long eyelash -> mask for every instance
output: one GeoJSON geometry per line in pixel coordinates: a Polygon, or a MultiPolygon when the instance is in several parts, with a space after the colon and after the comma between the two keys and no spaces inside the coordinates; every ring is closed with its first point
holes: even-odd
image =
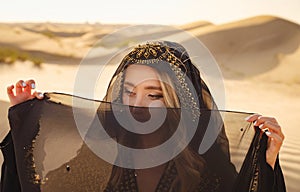
{"type": "Polygon", "coordinates": [[[150,97],[156,98],[160,99],[158,98],[163,98],[163,95],[155,95],[149,94],[150,97]]]}

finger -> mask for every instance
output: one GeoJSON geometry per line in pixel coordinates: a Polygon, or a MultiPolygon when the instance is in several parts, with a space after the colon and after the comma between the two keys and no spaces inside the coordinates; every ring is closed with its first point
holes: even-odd
{"type": "Polygon", "coordinates": [[[13,91],[14,87],[14,85],[10,85],[12,86],[8,86],[7,89],[7,93],[10,100],[12,100],[15,96],[13,91]]]}
{"type": "Polygon", "coordinates": [[[267,134],[268,138],[268,147],[266,153],[266,161],[274,168],[277,156],[283,143],[283,139],[275,133],[267,132],[270,134],[267,134]]]}
{"type": "Polygon", "coordinates": [[[284,134],[282,133],[281,126],[276,123],[270,121],[266,121],[258,127],[260,128],[260,129],[267,134],[268,134],[267,132],[275,133],[281,137],[283,140],[284,138],[284,134]]]}
{"type": "Polygon", "coordinates": [[[27,86],[24,88],[24,91],[29,92],[27,93],[31,94],[31,90],[34,89],[35,89],[36,85],[35,86],[35,81],[31,79],[32,80],[28,80],[25,82],[27,86]]]}
{"type": "Polygon", "coordinates": [[[42,92],[38,92],[36,90],[33,94],[33,96],[39,99],[43,99],[44,97],[44,96],[42,92]]]}
{"type": "Polygon", "coordinates": [[[245,118],[246,121],[251,122],[255,121],[262,115],[258,114],[255,114],[251,115],[245,118]]]}
{"type": "Polygon", "coordinates": [[[16,94],[19,94],[23,92],[23,88],[27,87],[26,86],[26,84],[23,80],[19,80],[16,84],[16,94]]]}
{"type": "Polygon", "coordinates": [[[254,126],[260,126],[262,124],[267,121],[272,122],[276,124],[278,124],[277,120],[273,117],[260,116],[260,118],[259,116],[255,122],[254,121],[254,126]]]}
{"type": "Polygon", "coordinates": [[[275,142],[279,144],[280,144],[280,147],[282,145],[284,138],[283,138],[280,136],[278,134],[269,132],[270,133],[266,134],[270,139],[271,137],[271,141],[275,142]]]}

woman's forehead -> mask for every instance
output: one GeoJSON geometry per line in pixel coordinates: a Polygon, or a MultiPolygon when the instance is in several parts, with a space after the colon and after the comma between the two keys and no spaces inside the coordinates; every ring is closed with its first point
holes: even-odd
{"type": "Polygon", "coordinates": [[[135,85],[141,84],[141,83],[146,81],[149,82],[155,82],[159,83],[159,79],[157,71],[153,68],[149,66],[137,64],[134,64],[127,67],[125,75],[125,82],[135,85]]]}

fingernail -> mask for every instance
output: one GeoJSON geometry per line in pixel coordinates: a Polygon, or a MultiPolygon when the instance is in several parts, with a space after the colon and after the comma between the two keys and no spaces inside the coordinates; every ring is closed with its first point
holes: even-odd
{"type": "Polygon", "coordinates": [[[24,82],[22,82],[22,87],[26,87],[26,83],[24,82]]]}
{"type": "Polygon", "coordinates": [[[260,130],[262,128],[264,124],[260,124],[262,125],[259,125],[260,130]]]}
{"type": "Polygon", "coordinates": [[[35,89],[35,84],[33,82],[31,85],[32,90],[33,89],[35,89]]]}
{"type": "Polygon", "coordinates": [[[256,126],[257,122],[258,121],[254,121],[253,125],[256,126]]]}
{"type": "Polygon", "coordinates": [[[244,119],[247,121],[252,117],[250,116],[249,116],[244,119]]]}
{"type": "Polygon", "coordinates": [[[271,131],[270,133],[267,129],[267,131],[265,131],[265,134],[269,136],[271,135],[271,131]]]}
{"type": "Polygon", "coordinates": [[[269,136],[270,134],[271,136],[271,133],[268,128],[264,128],[266,129],[262,129],[262,130],[265,134],[269,136]]]}
{"type": "Polygon", "coordinates": [[[39,93],[38,96],[42,98],[43,98],[44,94],[43,96],[43,93],[39,93]]]}

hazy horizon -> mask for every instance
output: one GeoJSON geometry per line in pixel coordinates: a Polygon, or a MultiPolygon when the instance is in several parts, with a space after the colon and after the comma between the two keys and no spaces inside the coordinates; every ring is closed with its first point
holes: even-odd
{"type": "Polygon", "coordinates": [[[102,2],[94,0],[87,0],[80,2],[51,0],[53,1],[39,1],[35,0],[21,1],[12,0],[4,3],[0,8],[0,23],[38,23],[42,22],[61,23],[91,23],[114,24],[184,24],[197,21],[207,21],[216,24],[220,24],[260,15],[269,15],[282,18],[300,24],[300,13],[298,10],[300,7],[300,1],[296,0],[267,0],[263,1],[257,0],[247,0],[243,1],[235,0],[220,1],[214,0],[196,0],[176,1],[164,0],[166,1],[153,0],[149,2],[143,2],[136,0],[120,1],[114,0],[102,2]]]}

